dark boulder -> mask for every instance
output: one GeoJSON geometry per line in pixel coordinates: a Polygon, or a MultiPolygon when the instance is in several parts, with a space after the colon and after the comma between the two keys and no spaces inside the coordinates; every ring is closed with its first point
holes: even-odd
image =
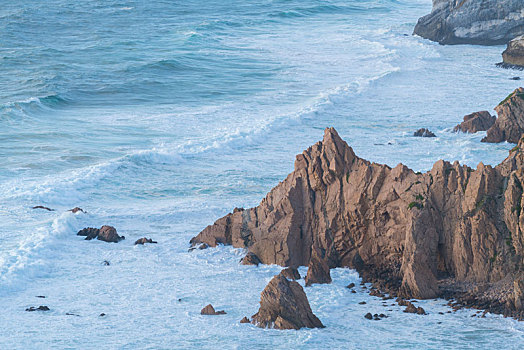
{"type": "Polygon", "coordinates": [[[55,210],[44,206],[39,205],[37,206],[32,207],[32,209],[43,209],[49,211],[53,211],[55,210]]]}
{"type": "Polygon", "coordinates": [[[144,237],[139,239],[133,244],[138,245],[143,245],[147,243],[156,244],[157,242],[149,238],[144,237]]]}
{"type": "Polygon", "coordinates": [[[42,306],[37,307],[31,306],[33,307],[26,308],[25,311],[33,312],[34,311],[50,311],[49,307],[40,305],[42,306]]]}
{"type": "Polygon", "coordinates": [[[418,137],[436,137],[436,135],[428,129],[426,128],[423,128],[419,129],[415,132],[414,132],[413,136],[418,137]]]}
{"type": "Polygon", "coordinates": [[[75,208],[68,210],[71,211],[73,213],[81,212],[84,213],[86,212],[82,209],[78,207],[75,207],[75,208]]]}
{"type": "Polygon", "coordinates": [[[91,240],[96,238],[103,241],[116,243],[126,238],[123,236],[119,236],[115,228],[111,226],[104,225],[100,229],[94,228],[85,228],[81,230],[76,234],[79,236],[85,236],[87,240],[91,240]]]}
{"type": "Polygon", "coordinates": [[[330,269],[326,261],[320,257],[320,254],[315,250],[313,250],[312,256],[311,256],[306,277],[305,278],[305,285],[310,286],[315,283],[320,284],[327,284],[332,282],[330,274],[330,269]]]}
{"type": "Polygon", "coordinates": [[[240,261],[242,265],[255,265],[257,266],[262,263],[261,262],[259,258],[254,253],[250,252],[248,252],[240,261]]]}
{"type": "Polygon", "coordinates": [[[301,279],[301,276],[297,269],[292,267],[287,267],[281,271],[281,274],[285,277],[290,280],[297,280],[301,279]]]}
{"type": "Polygon", "coordinates": [[[222,310],[216,311],[212,305],[211,304],[207,304],[201,311],[201,315],[221,315],[226,314],[226,312],[222,310]]]}

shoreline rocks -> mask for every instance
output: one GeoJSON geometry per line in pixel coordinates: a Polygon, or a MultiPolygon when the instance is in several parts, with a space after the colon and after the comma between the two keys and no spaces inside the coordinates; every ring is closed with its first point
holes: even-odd
{"type": "Polygon", "coordinates": [[[524,6],[521,0],[433,0],[433,5],[431,13],[419,19],[414,29],[414,34],[441,44],[464,44],[487,45],[498,45],[505,44],[517,36],[524,34],[524,20],[522,13],[524,6]]]}
{"type": "Polygon", "coordinates": [[[524,272],[524,213],[520,209],[524,204],[522,199],[524,179],[524,141],[496,168],[479,163],[476,170],[455,162],[438,161],[427,173],[417,173],[401,164],[394,168],[360,159],[333,128],[327,128],[323,139],[297,156],[294,171],[265,197],[257,207],[229,214],[209,226],[190,241],[194,245],[204,243],[214,248],[217,244],[228,244],[247,249],[257,255],[262,263],[286,266],[304,266],[315,260],[317,253],[329,268],[347,267],[356,269],[365,282],[372,282],[376,288],[392,296],[422,299],[441,297],[453,297],[496,313],[519,315],[522,310],[514,302],[514,280],[524,272]]]}
{"type": "Polygon", "coordinates": [[[415,132],[414,132],[413,136],[416,137],[436,137],[436,135],[428,129],[426,128],[423,128],[419,129],[415,132]]]}
{"type": "Polygon", "coordinates": [[[261,293],[260,307],[257,313],[253,315],[251,323],[261,328],[289,329],[314,328],[324,328],[322,322],[313,314],[306,295],[302,287],[296,281],[290,281],[282,275],[278,274],[272,279],[261,293]]]}
{"type": "Polygon", "coordinates": [[[125,239],[125,236],[119,236],[115,228],[111,226],[105,225],[100,228],[100,229],[88,227],[81,230],[77,233],[77,236],[86,236],[85,240],[90,240],[95,239],[101,240],[106,242],[117,243],[120,241],[125,239]]]}
{"type": "Polygon", "coordinates": [[[328,265],[324,259],[320,257],[318,252],[314,248],[311,258],[309,262],[307,274],[305,278],[305,285],[310,286],[313,284],[328,284],[332,282],[330,274],[330,269],[328,265]]]}
{"type": "Polygon", "coordinates": [[[456,126],[455,126],[453,130],[454,132],[475,133],[479,131],[486,131],[493,126],[496,120],[496,117],[491,115],[488,111],[480,111],[464,116],[463,122],[456,126]]]}
{"type": "Polygon", "coordinates": [[[522,36],[517,37],[509,42],[506,49],[502,54],[503,59],[503,63],[507,66],[514,67],[519,67],[524,70],[524,35],[520,35],[522,36]]]}
{"type": "Polygon", "coordinates": [[[480,141],[482,142],[497,143],[505,141],[513,143],[518,143],[524,132],[524,88],[521,87],[515,90],[502,101],[495,109],[498,115],[498,117],[492,127],[487,130],[487,135],[480,141]]]}
{"type": "Polygon", "coordinates": [[[258,266],[261,262],[259,258],[253,253],[252,252],[248,252],[240,261],[241,264],[244,265],[253,265],[258,266]]]}

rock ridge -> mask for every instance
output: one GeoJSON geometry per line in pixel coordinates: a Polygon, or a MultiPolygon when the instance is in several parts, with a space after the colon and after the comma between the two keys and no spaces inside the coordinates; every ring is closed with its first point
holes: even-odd
{"type": "Polygon", "coordinates": [[[521,211],[524,177],[524,139],[496,168],[481,163],[474,169],[456,162],[437,161],[427,173],[417,173],[401,164],[393,168],[359,158],[333,128],[326,128],[323,139],[296,157],[294,171],[268,193],[256,208],[236,210],[207,227],[190,241],[194,245],[204,243],[212,247],[222,243],[244,248],[258,257],[262,263],[286,266],[308,266],[312,259],[321,258],[329,268],[347,267],[356,269],[366,281],[391,294],[409,298],[459,297],[475,306],[517,317],[523,317],[524,288],[522,284],[524,272],[524,215],[521,211]]]}

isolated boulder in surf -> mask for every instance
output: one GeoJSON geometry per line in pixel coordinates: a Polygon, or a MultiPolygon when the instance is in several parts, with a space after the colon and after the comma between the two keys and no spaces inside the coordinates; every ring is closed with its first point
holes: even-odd
{"type": "Polygon", "coordinates": [[[81,230],[76,234],[79,236],[85,236],[87,240],[98,239],[107,242],[111,242],[116,243],[126,238],[123,236],[119,236],[115,228],[111,226],[104,225],[100,229],[94,228],[85,228],[81,230]]]}
{"type": "Polygon", "coordinates": [[[257,313],[253,315],[251,323],[262,328],[289,329],[312,328],[324,328],[323,324],[313,313],[306,295],[301,285],[294,281],[290,281],[282,275],[278,274],[272,279],[261,293],[260,307],[257,313]]]}
{"type": "Polygon", "coordinates": [[[496,120],[496,117],[491,115],[488,111],[480,111],[464,116],[463,122],[456,126],[455,126],[453,130],[454,132],[475,133],[479,131],[485,131],[492,127],[496,120]]]}
{"type": "Polygon", "coordinates": [[[201,311],[201,315],[222,315],[226,314],[226,312],[222,310],[216,311],[212,305],[211,304],[207,304],[201,311]]]}
{"type": "Polygon", "coordinates": [[[414,132],[413,136],[418,137],[436,137],[436,135],[428,129],[426,128],[423,128],[419,129],[415,132],[414,132]]]}
{"type": "Polygon", "coordinates": [[[433,7],[431,13],[419,19],[413,33],[424,38],[444,44],[502,45],[518,36],[524,34],[524,2],[520,0],[433,0],[433,7]]]}
{"type": "Polygon", "coordinates": [[[156,244],[157,242],[149,238],[144,237],[135,241],[134,245],[143,245],[147,243],[152,244],[156,244]]]}

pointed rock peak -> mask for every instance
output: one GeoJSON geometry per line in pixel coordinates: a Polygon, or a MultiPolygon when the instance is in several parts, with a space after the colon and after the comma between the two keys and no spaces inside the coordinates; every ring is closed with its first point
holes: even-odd
{"type": "Polygon", "coordinates": [[[524,88],[520,87],[516,89],[511,93],[502,101],[501,101],[497,107],[500,106],[504,105],[514,99],[512,98],[518,97],[522,99],[524,99],[524,88]]]}

